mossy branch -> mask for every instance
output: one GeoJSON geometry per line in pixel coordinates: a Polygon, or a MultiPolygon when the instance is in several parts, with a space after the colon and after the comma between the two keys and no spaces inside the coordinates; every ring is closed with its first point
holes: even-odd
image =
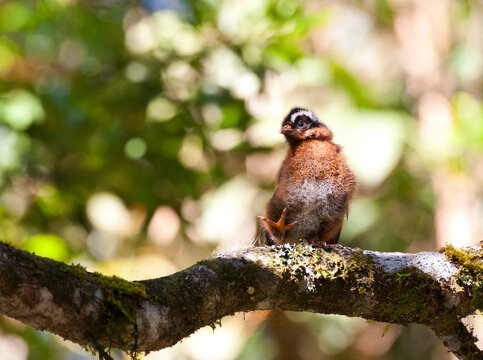
{"type": "Polygon", "coordinates": [[[475,344],[476,340],[459,319],[483,309],[482,273],[483,265],[483,250],[481,245],[461,249],[447,248],[441,253],[428,252],[412,254],[371,252],[340,246],[314,247],[303,244],[272,247],[253,247],[221,254],[214,258],[202,261],[187,269],[166,277],[135,282],[88,272],[79,265],[68,265],[28,253],[0,242],[0,312],[23,322],[37,329],[50,331],[79,344],[95,348],[119,348],[128,352],[151,351],[171,346],[201,327],[212,324],[223,317],[238,312],[273,309],[356,316],[378,321],[405,325],[414,322],[431,327],[449,349],[460,359],[482,359],[482,354],[475,344]]]}

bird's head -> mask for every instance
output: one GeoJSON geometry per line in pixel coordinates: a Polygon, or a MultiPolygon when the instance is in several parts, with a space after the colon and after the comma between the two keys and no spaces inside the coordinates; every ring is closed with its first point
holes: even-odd
{"type": "Polygon", "coordinates": [[[287,139],[288,143],[296,143],[305,140],[317,139],[322,140],[332,140],[332,132],[328,129],[326,125],[319,121],[315,114],[308,110],[300,108],[293,108],[285,118],[282,123],[280,131],[287,139]]]}

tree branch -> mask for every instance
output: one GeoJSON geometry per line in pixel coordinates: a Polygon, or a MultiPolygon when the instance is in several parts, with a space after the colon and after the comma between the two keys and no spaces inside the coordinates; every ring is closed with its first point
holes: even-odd
{"type": "Polygon", "coordinates": [[[475,344],[476,339],[461,322],[461,318],[483,309],[483,250],[481,245],[459,250],[449,247],[442,253],[427,252],[412,254],[371,252],[340,246],[314,247],[303,244],[272,247],[254,247],[221,254],[215,258],[202,261],[187,269],[166,277],[135,282],[88,272],[79,265],[70,266],[16,249],[0,242],[0,311],[37,329],[50,331],[79,344],[96,348],[118,348],[132,352],[156,350],[171,346],[201,327],[214,324],[224,316],[240,312],[271,309],[345,315],[405,325],[414,322],[429,326],[459,359],[482,359],[482,354],[475,344]]]}

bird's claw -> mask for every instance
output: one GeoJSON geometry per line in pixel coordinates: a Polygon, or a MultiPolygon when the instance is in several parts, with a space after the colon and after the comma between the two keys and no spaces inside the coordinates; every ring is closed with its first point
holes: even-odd
{"type": "Polygon", "coordinates": [[[299,222],[295,221],[289,224],[285,224],[287,208],[284,208],[280,217],[280,219],[276,222],[270,219],[268,219],[262,216],[259,216],[259,218],[267,223],[272,226],[278,229],[281,235],[280,239],[283,244],[285,241],[286,231],[290,229],[298,223],[299,222]]]}

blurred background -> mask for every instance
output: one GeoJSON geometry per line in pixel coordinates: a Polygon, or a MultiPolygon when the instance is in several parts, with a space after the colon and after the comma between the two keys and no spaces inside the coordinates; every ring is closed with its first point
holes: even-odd
{"type": "MultiPolygon", "coordinates": [[[[459,247],[483,240],[483,3],[479,1],[431,0],[306,1],[288,0],[163,0],[127,1],[25,0],[0,2],[0,238],[18,247],[68,263],[79,263],[90,269],[132,280],[158,277],[178,271],[218,251],[250,245],[256,231],[256,215],[262,215],[287,148],[278,130],[283,116],[294,106],[308,107],[335,132],[335,142],[341,144],[358,179],[358,192],[340,241],[344,245],[382,251],[433,251],[449,243],[459,247]]],[[[402,327],[337,316],[291,313],[267,326],[257,313],[224,318],[220,329],[203,329],[170,349],[150,353],[145,359],[402,359],[453,359],[429,329],[416,325],[402,327]]],[[[94,357],[78,346],[45,332],[38,332],[4,316],[0,320],[0,351],[3,359],[90,359],[94,357]]],[[[467,320],[483,338],[481,315],[467,320]]],[[[127,358],[121,353],[114,353],[116,359],[127,358]]]]}

